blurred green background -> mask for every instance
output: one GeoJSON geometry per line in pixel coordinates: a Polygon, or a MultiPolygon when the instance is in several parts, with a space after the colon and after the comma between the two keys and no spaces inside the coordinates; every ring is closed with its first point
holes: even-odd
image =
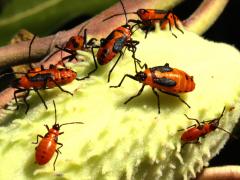
{"type": "Polygon", "coordinates": [[[72,27],[71,24],[78,24],[93,16],[98,13],[107,8],[119,0],[54,0],[0,0],[0,46],[8,44],[10,40],[20,29],[24,28],[35,34],[41,36],[45,36],[53,33],[61,29],[68,29],[72,27]]]}

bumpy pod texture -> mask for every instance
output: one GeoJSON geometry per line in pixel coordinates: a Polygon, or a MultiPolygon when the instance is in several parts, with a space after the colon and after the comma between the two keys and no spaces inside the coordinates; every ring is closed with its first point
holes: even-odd
{"type": "MultiPolygon", "coordinates": [[[[232,130],[239,116],[240,78],[234,78],[239,76],[240,62],[239,52],[231,46],[221,43],[210,42],[192,33],[186,31],[182,34],[176,30],[177,38],[173,37],[169,31],[159,31],[155,33],[149,33],[146,40],[142,32],[136,32],[133,38],[141,42],[137,47],[136,57],[147,63],[149,67],[163,65],[167,62],[171,66],[182,70],[193,76],[196,84],[195,91],[180,95],[192,107],[190,109],[174,97],[160,93],[161,115],[157,113],[156,98],[150,87],[146,87],[142,95],[126,105],[122,104],[127,98],[137,93],[141,85],[137,82],[130,79],[126,80],[120,88],[109,88],[109,85],[117,85],[124,74],[134,74],[134,65],[130,53],[126,53],[113,72],[111,82],[107,84],[107,75],[112,64],[100,66],[97,72],[89,79],[80,82],[76,81],[69,85],[62,87],[75,93],[73,97],[61,92],[57,89],[42,91],[43,96],[47,102],[49,109],[45,110],[37,95],[33,93],[29,101],[31,107],[27,115],[24,114],[24,106],[18,111],[6,111],[5,117],[1,118],[2,126],[0,130],[0,179],[76,179],[84,180],[89,179],[153,179],[188,179],[195,176],[203,167],[208,165],[208,161],[219,152],[224,145],[229,135],[219,130],[214,131],[201,140],[201,144],[187,144],[182,148],[180,139],[182,132],[178,131],[196,123],[185,118],[184,114],[202,120],[209,120],[219,116],[224,106],[227,107],[219,126],[229,131],[232,130]],[[64,143],[56,164],[56,170],[54,173],[52,164],[55,157],[46,165],[40,166],[34,163],[35,146],[31,142],[35,141],[37,134],[45,135],[46,131],[44,124],[51,126],[54,122],[54,111],[52,102],[54,98],[57,107],[58,123],[81,121],[85,123],[81,125],[76,124],[62,127],[63,135],[59,136],[59,142],[64,143]]],[[[85,74],[93,68],[93,63],[80,63],[71,67],[81,75],[85,74]]],[[[86,58],[88,62],[92,62],[91,58],[86,58]]]]}

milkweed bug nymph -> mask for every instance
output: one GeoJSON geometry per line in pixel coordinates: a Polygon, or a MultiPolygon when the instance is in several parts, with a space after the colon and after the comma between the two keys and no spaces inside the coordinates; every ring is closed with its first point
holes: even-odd
{"type": "MultiPolygon", "coordinates": [[[[100,46],[96,55],[98,63],[101,65],[104,65],[108,63],[118,54],[120,54],[118,58],[115,63],[110,70],[108,76],[108,82],[110,81],[110,77],[112,72],[117,64],[124,53],[122,51],[124,47],[134,54],[132,54],[132,56],[134,60],[135,67],[136,69],[136,62],[139,63],[140,61],[135,57],[136,47],[139,43],[139,42],[132,39],[131,37],[133,33],[132,32],[132,28],[128,23],[127,16],[125,15],[126,23],[126,24],[119,27],[118,27],[111,32],[105,39],[103,37],[100,41],[100,46]]],[[[94,56],[95,69],[90,72],[86,77],[82,78],[83,79],[88,78],[91,74],[97,70],[97,63],[95,58],[94,56]]],[[[126,13],[123,3],[120,0],[124,13],[126,13]]]]}
{"type": "MultiPolygon", "coordinates": [[[[18,72],[6,73],[1,76],[4,76],[10,74],[19,74],[24,75],[18,78],[17,78],[10,83],[10,86],[17,89],[14,92],[14,98],[17,105],[17,110],[19,107],[17,96],[20,93],[26,92],[25,93],[24,97],[23,95],[23,100],[27,108],[26,109],[25,113],[27,113],[29,109],[30,105],[28,103],[26,99],[29,95],[30,91],[35,91],[41,100],[47,110],[47,106],[44,100],[39,91],[40,90],[53,89],[51,88],[57,87],[62,91],[71,95],[73,95],[72,93],[64,89],[60,86],[71,83],[74,79],[79,80],[77,77],[77,73],[67,68],[58,68],[54,65],[50,65],[49,69],[45,68],[42,66],[33,68],[30,63],[30,69],[26,72],[18,72]]],[[[29,59],[30,57],[31,45],[32,45],[34,38],[35,40],[35,35],[34,37],[30,43],[29,50],[29,59]]]]}
{"type": "MultiPolygon", "coordinates": [[[[184,115],[185,115],[187,119],[192,120],[196,122],[197,123],[187,128],[187,130],[183,132],[183,133],[181,136],[181,141],[185,143],[183,145],[182,148],[185,144],[194,143],[199,143],[199,139],[200,137],[204,137],[208,134],[216,129],[219,129],[229,134],[233,137],[236,138],[236,137],[231,135],[231,133],[227,131],[220,127],[219,126],[220,119],[223,117],[224,112],[226,108],[224,107],[222,112],[220,116],[211,120],[199,122],[199,120],[197,119],[188,117],[185,113],[184,115]]],[[[183,130],[178,130],[181,131],[183,130]]]]}
{"type": "Polygon", "coordinates": [[[141,88],[136,95],[133,96],[123,103],[126,104],[133,99],[138,96],[142,93],[145,86],[145,85],[149,85],[152,89],[153,93],[156,95],[157,99],[158,109],[158,113],[160,113],[160,107],[159,96],[155,89],[156,89],[166,94],[177,97],[177,98],[190,108],[190,104],[189,106],[177,93],[181,93],[193,91],[195,87],[195,84],[193,80],[193,77],[188,75],[188,74],[181,70],[174,68],[169,67],[169,65],[167,62],[164,66],[158,66],[150,68],[148,68],[146,64],[144,64],[145,70],[143,71],[137,72],[135,76],[126,73],[120,82],[117,86],[111,86],[109,87],[117,88],[121,86],[123,82],[126,77],[130,78],[143,84],[141,88]]]}
{"type": "MultiPolygon", "coordinates": [[[[166,29],[167,24],[169,24],[169,28],[173,36],[177,38],[177,37],[172,31],[172,26],[176,27],[181,33],[184,33],[179,27],[178,25],[179,19],[172,11],[161,10],[153,9],[139,9],[135,12],[128,12],[125,14],[137,14],[140,19],[141,20],[130,19],[129,22],[132,22],[138,24],[141,29],[145,31],[145,39],[147,36],[148,32],[153,30],[155,29],[155,25],[156,23],[160,23],[160,26],[162,30],[166,29]]],[[[105,21],[112,18],[113,17],[121,15],[124,15],[122,13],[116,14],[115,14],[103,20],[105,21]]]]}
{"type": "Polygon", "coordinates": [[[54,101],[53,101],[55,112],[55,122],[51,129],[49,129],[48,125],[45,125],[46,128],[48,132],[44,135],[46,136],[38,135],[37,136],[37,140],[36,142],[32,142],[33,144],[37,144],[39,145],[34,149],[36,149],[35,156],[36,163],[40,165],[43,165],[49,162],[53,156],[53,155],[56,151],[57,154],[53,164],[54,170],[55,172],[55,164],[57,159],[60,152],[60,148],[62,148],[63,144],[58,142],[58,136],[64,133],[65,132],[60,132],[60,128],[65,125],[74,124],[83,124],[83,122],[73,122],[61,124],[61,125],[57,123],[57,119],[56,106],[54,101]],[[42,138],[39,144],[38,144],[39,138],[42,138]],[[59,145],[58,149],[57,146],[57,145],[59,145]]]}
{"type": "Polygon", "coordinates": [[[95,48],[95,41],[97,41],[97,39],[95,38],[91,38],[91,39],[87,41],[87,29],[84,29],[85,27],[88,23],[86,23],[86,24],[82,26],[78,34],[75,36],[70,37],[70,38],[63,48],[56,45],[55,47],[60,50],[64,51],[70,54],[70,55],[67,56],[62,58],[62,64],[64,65],[63,61],[67,59],[68,59],[68,62],[70,62],[74,59],[77,60],[76,58],[77,54],[77,50],[81,50],[85,51],[91,49],[91,51],[94,57],[93,48],[95,48]],[[82,37],[81,33],[84,28],[83,36],[82,37]]]}

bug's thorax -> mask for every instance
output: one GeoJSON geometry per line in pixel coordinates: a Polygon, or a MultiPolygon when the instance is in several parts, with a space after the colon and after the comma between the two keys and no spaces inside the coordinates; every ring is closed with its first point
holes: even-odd
{"type": "Polygon", "coordinates": [[[55,137],[59,136],[59,132],[60,128],[59,124],[54,124],[51,129],[50,128],[48,134],[47,132],[48,136],[49,137],[52,136],[50,137],[55,137]]]}
{"type": "Polygon", "coordinates": [[[122,33],[123,35],[127,37],[126,40],[130,40],[132,32],[131,34],[131,27],[130,26],[126,24],[126,25],[121,26],[115,29],[115,31],[123,32],[122,33]]]}

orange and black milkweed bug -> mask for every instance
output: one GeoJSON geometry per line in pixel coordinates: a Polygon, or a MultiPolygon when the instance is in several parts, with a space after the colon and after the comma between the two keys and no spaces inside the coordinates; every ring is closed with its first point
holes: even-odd
{"type": "Polygon", "coordinates": [[[109,87],[117,88],[121,86],[123,82],[126,77],[130,78],[143,84],[141,88],[136,95],[133,96],[123,103],[126,104],[133,99],[138,96],[142,93],[145,86],[148,85],[153,88],[152,89],[153,93],[156,95],[157,99],[158,109],[158,113],[160,113],[160,107],[159,96],[155,89],[159,90],[163,93],[176,97],[190,108],[190,106],[176,93],[183,93],[193,91],[195,87],[195,84],[192,76],[190,76],[185,72],[181,70],[174,68],[169,67],[169,65],[167,62],[164,66],[155,66],[157,67],[148,68],[146,64],[144,64],[145,70],[143,71],[137,72],[135,76],[126,73],[120,82],[117,86],[111,86],[109,87]]]}

